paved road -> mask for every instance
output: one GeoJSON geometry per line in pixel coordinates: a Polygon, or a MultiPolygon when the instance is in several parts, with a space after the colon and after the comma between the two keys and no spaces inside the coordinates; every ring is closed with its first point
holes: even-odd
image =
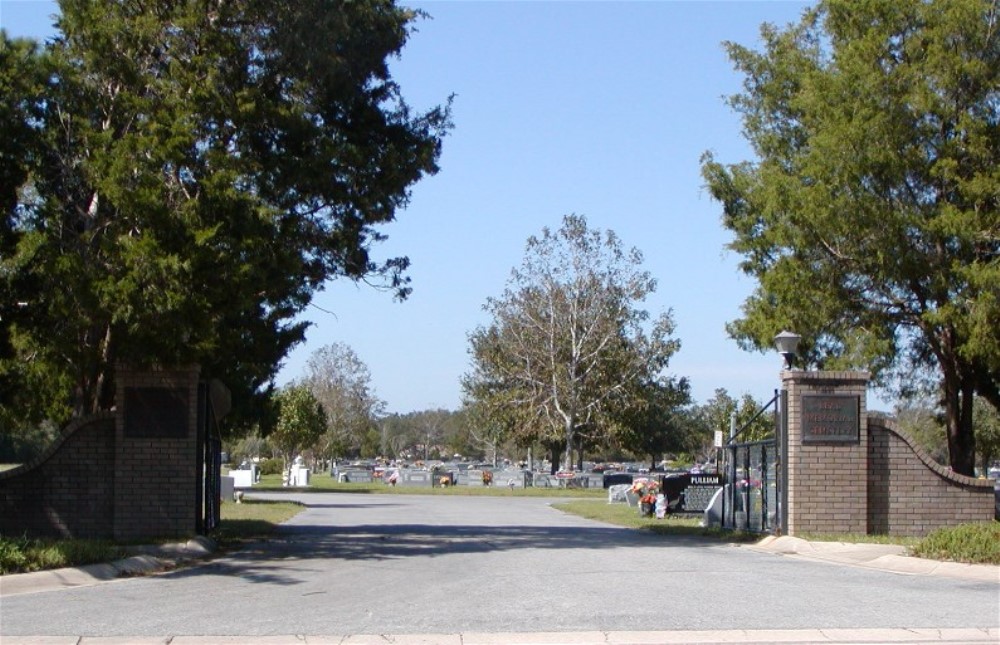
{"type": "Polygon", "coordinates": [[[1000,625],[1000,585],[994,582],[908,575],[797,559],[689,538],[665,539],[578,518],[552,509],[546,500],[524,498],[309,494],[289,494],[309,507],[288,523],[273,541],[199,565],[157,576],[120,580],[101,585],[4,597],[0,606],[0,643],[15,642],[37,635],[162,638],[291,635],[518,633],[702,630],[848,630],[947,629],[976,628],[995,636],[1000,625]]]}

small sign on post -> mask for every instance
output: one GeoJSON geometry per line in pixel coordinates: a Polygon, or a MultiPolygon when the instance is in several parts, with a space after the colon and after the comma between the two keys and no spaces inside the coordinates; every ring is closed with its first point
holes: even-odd
{"type": "Polygon", "coordinates": [[[723,447],[723,433],[720,429],[714,432],[714,447],[719,448],[723,447]]]}

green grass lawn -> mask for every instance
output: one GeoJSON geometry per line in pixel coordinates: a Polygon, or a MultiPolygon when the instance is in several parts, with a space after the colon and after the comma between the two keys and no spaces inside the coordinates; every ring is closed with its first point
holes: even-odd
{"type": "MultiPolygon", "coordinates": [[[[985,564],[1000,565],[1000,522],[991,522],[967,524],[939,529],[923,538],[879,535],[835,534],[817,534],[800,536],[808,540],[859,543],[897,544],[906,547],[909,553],[916,557],[973,564],[985,564]]],[[[763,538],[760,534],[714,528],[701,528],[699,518],[688,516],[669,516],[663,520],[641,517],[636,508],[621,504],[609,504],[595,500],[575,500],[553,504],[558,509],[592,519],[627,527],[650,531],[664,535],[680,535],[701,536],[728,542],[754,542],[763,538]]]]}
{"type": "Polygon", "coordinates": [[[265,539],[273,533],[280,524],[292,518],[304,509],[303,505],[293,502],[258,500],[245,500],[239,504],[231,502],[223,503],[220,509],[220,526],[210,535],[222,549],[227,550],[241,546],[247,543],[265,539]]]}
{"type": "Polygon", "coordinates": [[[701,527],[701,515],[668,515],[663,520],[641,516],[637,508],[619,503],[610,505],[605,501],[587,499],[553,503],[554,508],[583,517],[621,526],[648,531],[665,536],[696,536],[731,542],[741,542],[756,541],[762,538],[760,534],[701,527]]]}

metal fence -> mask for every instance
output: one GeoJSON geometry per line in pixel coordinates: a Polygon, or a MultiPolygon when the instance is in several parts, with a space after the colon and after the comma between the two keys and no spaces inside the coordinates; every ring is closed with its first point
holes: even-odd
{"type": "Polygon", "coordinates": [[[731,432],[731,437],[723,450],[724,468],[726,483],[724,487],[722,521],[725,528],[764,533],[780,532],[783,527],[782,510],[785,486],[781,464],[781,456],[784,451],[783,445],[784,393],[776,391],[774,397],[750,420],[742,427],[731,432]],[[738,442],[739,436],[759,418],[770,410],[775,424],[773,436],[758,441],[738,442]]]}

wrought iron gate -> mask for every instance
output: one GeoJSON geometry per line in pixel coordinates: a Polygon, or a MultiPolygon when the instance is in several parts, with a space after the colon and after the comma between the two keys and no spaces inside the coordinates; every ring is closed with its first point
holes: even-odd
{"type": "Polygon", "coordinates": [[[731,435],[723,451],[725,479],[723,502],[722,523],[725,528],[764,533],[781,533],[785,531],[783,506],[785,502],[786,483],[784,479],[783,456],[786,452],[784,421],[787,415],[784,392],[776,391],[774,397],[752,418],[740,428],[731,430],[731,435]],[[774,421],[772,436],[757,441],[739,442],[739,436],[771,409],[774,421]]]}
{"type": "Polygon", "coordinates": [[[198,388],[198,472],[201,476],[201,480],[196,488],[199,498],[197,502],[199,510],[197,530],[199,534],[206,535],[216,528],[220,521],[221,485],[221,438],[218,426],[218,416],[214,408],[209,383],[201,382],[198,388]]]}

